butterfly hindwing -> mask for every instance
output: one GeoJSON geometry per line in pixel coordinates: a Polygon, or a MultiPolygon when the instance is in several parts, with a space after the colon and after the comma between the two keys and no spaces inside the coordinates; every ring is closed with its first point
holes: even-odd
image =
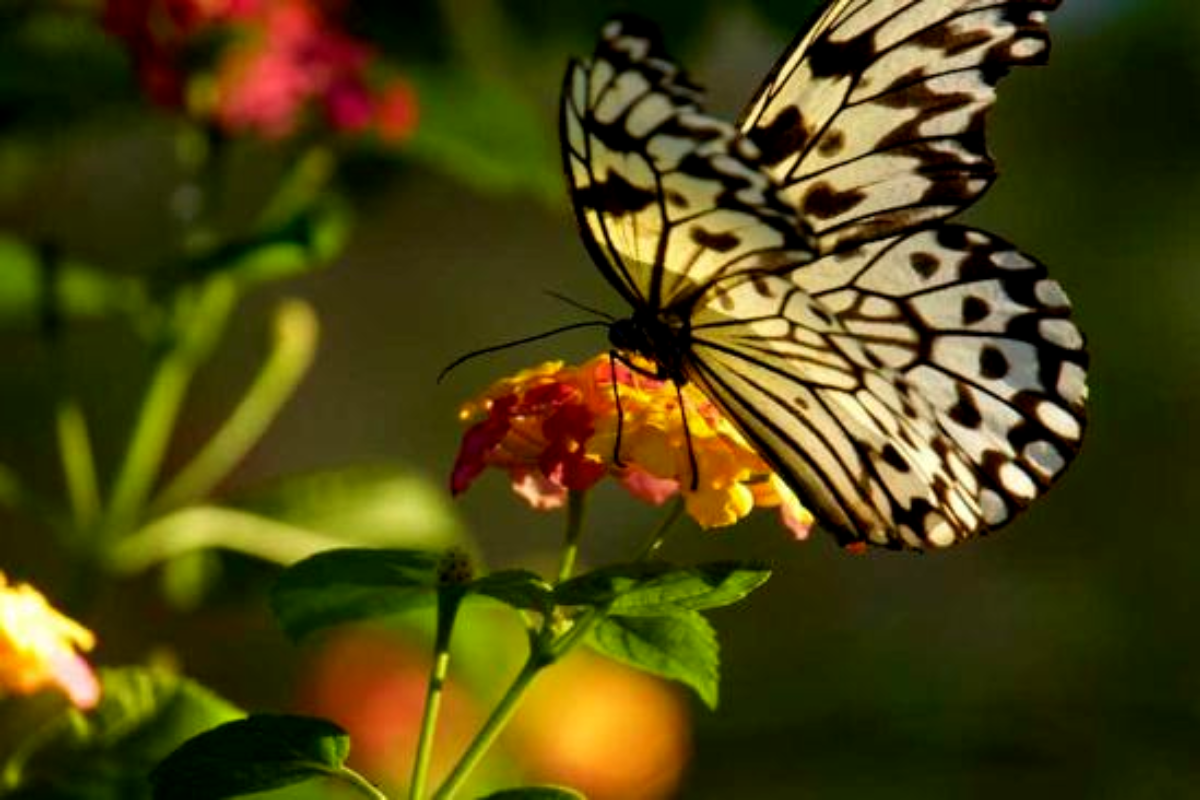
{"type": "Polygon", "coordinates": [[[784,276],[760,276],[712,287],[692,325],[694,368],[701,383],[732,413],[761,452],[806,497],[823,506],[824,517],[850,534],[886,544],[888,518],[899,533],[896,545],[943,545],[1001,525],[1050,486],[1076,454],[1083,434],[1087,358],[1082,335],[1071,320],[1067,296],[1039,264],[996,237],[964,227],[948,225],[876,242],[799,267],[784,276]]]}
{"type": "Polygon", "coordinates": [[[774,196],[775,186],[756,161],[756,149],[729,124],[700,112],[701,93],[665,54],[656,27],[629,16],[609,21],[590,62],[571,64],[565,80],[561,113],[564,162],[578,221],[594,260],[633,306],[660,309],[687,302],[704,284],[734,272],[767,268],[784,259],[812,259],[811,237],[796,222],[790,208],[774,196]]]}
{"type": "Polygon", "coordinates": [[[1011,66],[1044,63],[1050,50],[1045,18],[1060,0],[840,0],[831,4],[810,30],[778,63],[743,114],[738,127],[761,148],[765,164],[801,217],[819,236],[822,253],[898,233],[953,215],[975,201],[993,181],[995,171],[985,143],[985,119],[996,98],[995,86],[1011,66]]]}

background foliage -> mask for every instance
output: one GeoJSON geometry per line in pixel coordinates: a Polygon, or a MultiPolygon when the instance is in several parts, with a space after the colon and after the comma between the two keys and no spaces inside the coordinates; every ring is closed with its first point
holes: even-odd
{"type": "MultiPolygon", "coordinates": [[[[679,793],[685,797],[1071,796],[1179,797],[1200,780],[1200,647],[1194,624],[1200,411],[1199,230],[1192,220],[1199,199],[1200,11],[1188,0],[1068,0],[1052,21],[1055,51],[1050,68],[1017,73],[1004,84],[991,132],[1003,178],[967,217],[1044,260],[1070,293],[1093,352],[1093,422],[1082,457],[1058,490],[1000,536],[942,555],[849,557],[824,538],[792,543],[770,514],[725,533],[680,535],[671,544],[676,561],[759,557],[773,564],[776,576],[743,610],[714,615],[725,645],[719,712],[695,711],[695,752],[679,793]]],[[[561,519],[529,514],[494,475],[449,512],[439,497],[402,504],[358,481],[260,488],[281,477],[366,463],[389,463],[388,480],[444,480],[458,440],[457,403],[497,376],[543,358],[584,357],[604,346],[586,334],[475,363],[435,385],[438,369],[462,351],[570,322],[574,312],[542,295],[546,288],[619,312],[620,306],[580,248],[558,172],[555,105],[565,59],[588,51],[597,26],[616,4],[465,0],[401,4],[371,0],[353,4],[348,19],[398,63],[416,88],[421,117],[415,138],[399,149],[341,152],[340,201],[253,232],[244,227],[264,185],[293,165],[297,150],[241,141],[227,151],[217,225],[255,240],[245,259],[223,258],[250,292],[193,388],[167,462],[178,463],[211,433],[259,366],[271,310],[283,295],[302,295],[319,311],[322,333],[316,367],[272,430],[220,491],[229,503],[280,517],[330,513],[338,487],[361,493],[346,504],[362,527],[401,506],[426,510],[431,542],[469,531],[494,567],[535,564],[559,545],[561,519]],[[296,269],[286,247],[325,247],[337,262],[316,272],[296,269]]],[[[129,318],[144,300],[132,283],[159,272],[178,232],[170,201],[181,182],[177,127],[168,114],[148,112],[121,48],[93,25],[8,0],[0,8],[0,460],[48,495],[60,491],[52,411],[61,380],[69,380],[90,414],[100,466],[116,463],[147,375],[148,352],[129,318]],[[38,292],[47,247],[59,256],[63,320],[48,320],[38,292]]],[[[175,606],[161,594],[162,568],[112,585],[97,596],[85,621],[104,634],[98,659],[117,666],[167,651],[189,674],[245,708],[288,709],[302,684],[291,647],[267,617],[265,593],[273,568],[247,555],[207,555],[175,565],[175,606]]],[[[814,4],[655,0],[637,8],[662,23],[674,50],[712,92],[714,106],[732,116],[814,4]]],[[[3,569],[48,587],[69,585],[70,567],[30,514],[2,510],[3,569]]],[[[631,545],[653,516],[617,492],[601,492],[587,554],[594,563],[631,545]]],[[[7,473],[0,471],[0,501],[11,495],[7,473]]]]}

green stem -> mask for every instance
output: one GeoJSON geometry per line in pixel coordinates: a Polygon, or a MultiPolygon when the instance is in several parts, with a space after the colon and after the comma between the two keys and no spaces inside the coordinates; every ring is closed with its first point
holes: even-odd
{"type": "Polygon", "coordinates": [[[677,496],[667,513],[653,532],[636,557],[636,561],[645,561],[654,556],[661,547],[671,529],[682,516],[685,510],[685,505],[682,496],[677,496]]]}
{"type": "Polygon", "coordinates": [[[59,453],[68,497],[76,533],[81,535],[92,527],[98,517],[100,508],[99,490],[92,447],[87,424],[81,406],[75,398],[64,398],[59,402],[56,415],[56,429],[59,453]]]}
{"type": "Polygon", "coordinates": [[[546,665],[540,651],[534,650],[502,698],[445,781],[434,795],[435,800],[449,800],[458,791],[514,714],[524,694],[540,670],[546,665]]]}
{"type": "Polygon", "coordinates": [[[419,800],[424,796],[442,696],[450,659],[449,645],[454,624],[463,595],[460,587],[443,587],[438,594],[438,612],[433,664],[431,670],[409,794],[410,800],[419,800]]]}
{"type": "Polygon", "coordinates": [[[158,476],[164,454],[193,374],[219,336],[235,299],[234,287],[226,281],[213,280],[202,288],[192,307],[184,309],[177,340],[161,358],[142,402],[128,446],[116,478],[106,520],[105,533],[108,538],[118,537],[132,529],[140,517],[150,491],[158,476]]]}
{"type": "Polygon", "coordinates": [[[180,507],[204,497],[237,465],[260,439],[288,400],[311,365],[315,349],[318,329],[316,315],[308,304],[299,300],[288,300],[276,311],[272,349],[261,371],[235,410],[207,444],[171,481],[151,503],[152,515],[180,507]]]}
{"type": "Polygon", "coordinates": [[[330,773],[333,776],[341,779],[365,796],[375,800],[388,800],[387,796],[380,791],[363,776],[347,766],[342,765],[338,770],[330,773]]]}
{"type": "Polygon", "coordinates": [[[568,507],[565,543],[557,583],[562,583],[569,579],[573,573],[578,553],[578,546],[583,524],[586,507],[587,493],[572,490],[568,492],[568,507]]]}

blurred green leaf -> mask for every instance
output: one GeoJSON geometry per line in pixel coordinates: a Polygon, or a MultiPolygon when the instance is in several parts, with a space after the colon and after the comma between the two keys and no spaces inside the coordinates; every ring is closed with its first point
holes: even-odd
{"type": "Polygon", "coordinates": [[[413,71],[410,76],[417,88],[421,106],[421,120],[415,136],[405,149],[406,156],[423,161],[479,190],[495,192],[523,192],[549,202],[561,203],[564,189],[554,120],[542,113],[531,103],[500,81],[459,71],[413,71]]]}
{"type": "Polygon", "coordinates": [[[314,778],[340,773],[351,744],[346,732],[331,722],[317,718],[283,715],[256,715],[225,724],[201,734],[186,742],[160,763],[150,775],[155,800],[215,800],[279,788],[314,778]]]}
{"type": "Polygon", "coordinates": [[[345,545],[442,548],[458,542],[462,535],[461,524],[444,491],[422,474],[394,466],[357,466],[286,478],[240,498],[237,506],[297,527],[324,532],[339,538],[345,545]]]}
{"type": "Polygon", "coordinates": [[[467,592],[490,597],[515,608],[548,613],[553,603],[553,589],[547,582],[535,573],[527,570],[514,569],[496,572],[474,580],[467,585],[467,592]]]}
{"type": "Polygon", "coordinates": [[[715,708],[718,700],[719,648],[715,633],[707,621],[697,611],[679,611],[668,615],[654,616],[609,616],[601,620],[591,632],[590,644],[598,652],[635,668],[679,682],[692,688],[707,706],[715,708]]]}
{"type": "Polygon", "coordinates": [[[51,271],[44,258],[35,247],[13,236],[0,234],[0,324],[27,326],[38,323],[47,312],[59,318],[96,318],[137,308],[142,298],[137,281],[106,273],[73,260],[57,259],[51,271]]]}
{"type": "Polygon", "coordinates": [[[436,595],[440,554],[423,551],[407,550],[341,549],[320,553],[296,564],[282,573],[271,590],[271,606],[285,631],[293,638],[299,638],[317,629],[344,622],[367,619],[433,605],[436,595]]]}
{"type": "Polygon", "coordinates": [[[86,713],[71,709],[64,712],[59,724],[24,766],[21,786],[13,798],[54,798],[64,800],[133,800],[150,796],[145,777],[153,765],[186,740],[200,732],[240,716],[242,712],[194,682],[161,669],[127,668],[101,671],[102,699],[98,707],[86,713]]]}
{"type": "Polygon", "coordinates": [[[730,605],[741,600],[768,580],[771,572],[761,565],[730,561],[681,568],[660,562],[643,562],[605,567],[567,581],[555,589],[554,600],[561,605],[585,605],[602,607],[614,614],[644,616],[654,616],[679,610],[700,610],[730,605]]]}
{"type": "MultiPolygon", "coordinates": [[[[462,541],[462,528],[444,494],[423,476],[395,467],[353,467],[284,479],[242,499],[243,509],[204,505],[187,507],[157,518],[115,544],[108,554],[110,568],[129,575],[201,550],[216,548],[231,550],[285,566],[319,552],[352,546],[401,546],[440,549],[462,541]]],[[[202,591],[205,587],[195,584],[189,588],[202,591]]]]}
{"type": "Polygon", "coordinates": [[[294,277],[325,265],[341,254],[347,240],[350,224],[350,212],[345,204],[330,197],[301,210],[286,220],[248,237],[228,242],[185,262],[182,269],[183,277],[192,279],[224,274],[244,286],[252,286],[294,277]]]}
{"type": "Polygon", "coordinates": [[[479,800],[586,800],[586,796],[576,791],[564,787],[552,786],[531,786],[503,790],[487,795],[479,800]]]}

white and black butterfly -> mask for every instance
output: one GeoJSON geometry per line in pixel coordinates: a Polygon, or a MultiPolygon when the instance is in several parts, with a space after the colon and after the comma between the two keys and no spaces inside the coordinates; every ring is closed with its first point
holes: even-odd
{"type": "Polygon", "coordinates": [[[1051,485],[1075,455],[1083,435],[1087,356],[1066,296],[1041,265],[993,235],[944,221],[977,199],[996,175],[983,138],[985,116],[995,100],[995,85],[1012,65],[1043,63],[1048,53],[1046,17],[1059,0],[834,0],[780,59],[736,126],[702,112],[700,91],[666,55],[657,29],[641,19],[621,16],[607,23],[591,60],[570,64],[562,93],[561,128],[565,168],[582,234],[595,263],[633,308],[633,316],[611,327],[614,347],[650,358],[664,377],[697,383],[840,540],[901,548],[944,547],[1003,524],[1051,485]]]}

